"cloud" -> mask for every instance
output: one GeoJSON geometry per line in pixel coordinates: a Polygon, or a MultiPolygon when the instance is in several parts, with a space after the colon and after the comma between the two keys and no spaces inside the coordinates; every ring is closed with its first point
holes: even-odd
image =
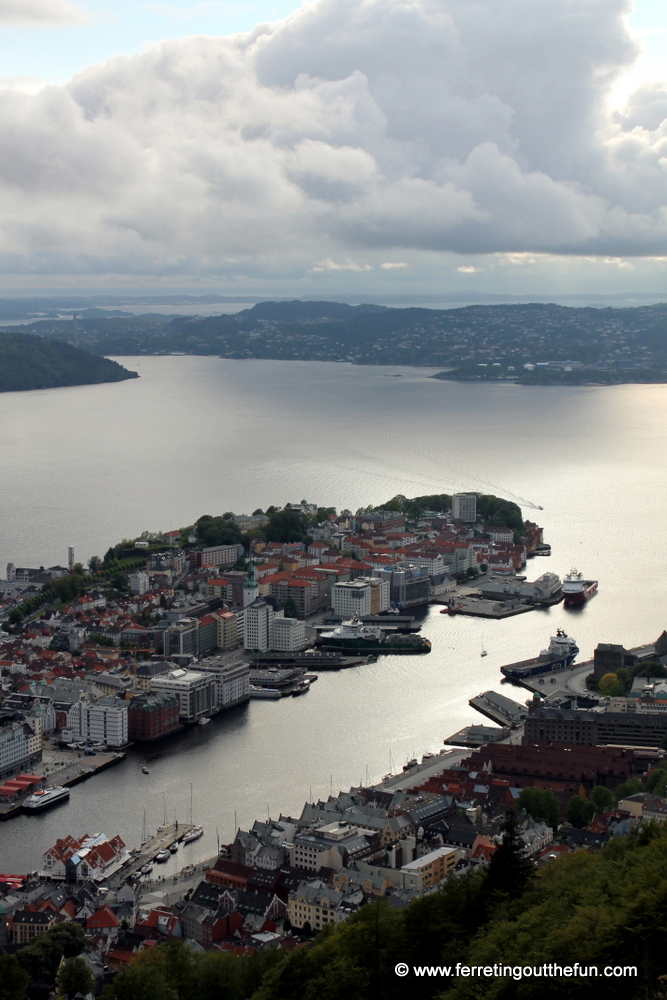
{"type": "Polygon", "coordinates": [[[481,268],[471,265],[458,266],[457,270],[459,273],[468,274],[479,273],[483,270],[481,268]]]}
{"type": "Polygon", "coordinates": [[[312,272],[343,271],[359,272],[372,270],[372,266],[367,264],[362,265],[350,260],[343,262],[335,262],[331,258],[327,258],[312,267],[312,272]]]}
{"type": "MultiPolygon", "coordinates": [[[[6,271],[208,275],[236,272],[272,275],[381,269],[394,253],[406,264],[422,253],[526,255],[596,255],[610,257],[663,254],[667,233],[667,88],[656,85],[636,92],[623,117],[609,112],[608,96],[618,77],[632,66],[638,50],[625,25],[629,0],[380,0],[314,0],[280,23],[259,25],[251,34],[217,38],[198,36],[153,45],[136,58],[120,57],[86,70],[65,87],[46,87],[36,94],[0,90],[0,193],[5,207],[0,222],[0,264],[6,271]]],[[[65,10],[65,3],[31,0],[33,10],[65,10]]]]}
{"type": "Polygon", "coordinates": [[[386,270],[407,269],[409,265],[407,262],[383,262],[380,264],[380,268],[386,270]]]}
{"type": "Polygon", "coordinates": [[[82,24],[87,23],[90,19],[78,6],[65,0],[0,0],[0,24],[23,27],[25,26],[34,27],[82,24]]]}

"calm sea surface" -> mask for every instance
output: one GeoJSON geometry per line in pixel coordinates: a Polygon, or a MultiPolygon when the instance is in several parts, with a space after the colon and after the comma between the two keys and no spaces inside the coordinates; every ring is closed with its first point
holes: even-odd
{"type": "Polygon", "coordinates": [[[252,703],[149,750],[132,750],[123,764],[73,789],[69,803],[41,817],[25,817],[0,826],[0,871],[36,868],[42,851],[61,835],[105,831],[138,846],[144,817],[152,829],[167,816],[187,820],[192,783],[195,820],[205,825],[205,836],[170,860],[167,871],[215,852],[217,833],[225,843],[233,836],[234,818],[243,826],[267,815],[299,811],[304,799],[378,777],[415,755],[439,749],[443,739],[465,724],[483,721],[466,703],[470,697],[499,683],[501,664],[539,652],[559,625],[572,633],[587,658],[599,640],[633,645],[654,639],[667,624],[667,490],[667,386],[551,388],[457,384],[430,380],[432,369],[363,367],[341,364],[228,360],[188,357],[120,358],[142,378],[116,384],[0,395],[0,565],[63,565],[70,543],[82,562],[124,537],[185,526],[204,513],[249,513],[257,507],[302,500],[351,509],[403,495],[478,489],[515,499],[544,528],[554,556],[529,562],[530,578],[550,569],[562,575],[575,565],[601,582],[598,596],[579,612],[557,607],[497,623],[450,617],[430,609],[422,630],[433,642],[433,653],[424,657],[387,657],[365,667],[322,676],[304,698],[252,703]],[[490,655],[480,660],[482,641],[490,655]]]}

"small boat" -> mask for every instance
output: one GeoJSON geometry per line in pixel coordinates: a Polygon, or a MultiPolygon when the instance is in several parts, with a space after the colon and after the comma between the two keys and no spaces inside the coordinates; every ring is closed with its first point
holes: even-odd
{"type": "Polygon", "coordinates": [[[411,758],[403,767],[403,771],[407,771],[413,767],[418,766],[419,761],[415,758],[411,758]]]}
{"type": "Polygon", "coordinates": [[[171,854],[175,854],[178,850],[179,846],[177,842],[175,842],[170,845],[169,849],[168,849],[171,854]]]}
{"type": "Polygon", "coordinates": [[[211,720],[210,717],[203,717],[197,721],[199,726],[203,726],[209,724],[211,720]]]}
{"type": "Polygon", "coordinates": [[[142,874],[147,875],[145,874],[149,874],[152,870],[152,863],[148,863],[144,865],[143,865],[140,870],[142,874]]]}
{"type": "Polygon", "coordinates": [[[143,765],[141,769],[142,773],[146,775],[147,775],[150,773],[149,768],[145,765],[143,765]]]}
{"type": "Polygon", "coordinates": [[[191,830],[184,835],[183,839],[183,843],[186,844],[190,843],[198,839],[202,836],[204,832],[203,827],[199,826],[194,826],[191,830]]]}
{"type": "Polygon", "coordinates": [[[310,688],[310,681],[306,680],[301,680],[296,684],[292,694],[296,696],[304,694],[308,692],[310,688]]]}
{"type": "Polygon", "coordinates": [[[167,849],[163,849],[156,855],[155,860],[158,863],[164,863],[169,859],[170,855],[170,851],[167,849]]]}

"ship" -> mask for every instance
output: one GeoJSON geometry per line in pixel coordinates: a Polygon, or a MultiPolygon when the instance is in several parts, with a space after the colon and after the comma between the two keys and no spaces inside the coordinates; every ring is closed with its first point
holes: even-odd
{"type": "Polygon", "coordinates": [[[535,675],[552,672],[564,669],[571,665],[579,651],[575,640],[562,629],[558,629],[556,635],[551,638],[548,648],[541,651],[537,657],[502,666],[501,671],[505,677],[512,680],[519,681],[535,675]]]}
{"type": "Polygon", "coordinates": [[[564,604],[567,606],[574,606],[583,604],[593,596],[597,592],[598,584],[598,580],[587,580],[583,579],[582,573],[576,569],[572,569],[567,575],[563,583],[563,588],[564,604]]]}
{"type": "Polygon", "coordinates": [[[273,688],[266,688],[250,685],[249,690],[249,695],[251,699],[267,699],[276,700],[282,697],[282,693],[280,690],[273,688]]]}
{"type": "Polygon", "coordinates": [[[379,627],[365,624],[356,616],[331,631],[321,632],[315,644],[325,650],[342,650],[359,655],[374,652],[390,654],[401,653],[426,653],[431,651],[431,642],[426,638],[413,634],[392,633],[388,634],[379,627]]]}
{"type": "Polygon", "coordinates": [[[23,809],[32,812],[39,812],[68,799],[70,795],[70,788],[63,786],[55,786],[43,789],[37,791],[25,800],[23,804],[23,809]]]}

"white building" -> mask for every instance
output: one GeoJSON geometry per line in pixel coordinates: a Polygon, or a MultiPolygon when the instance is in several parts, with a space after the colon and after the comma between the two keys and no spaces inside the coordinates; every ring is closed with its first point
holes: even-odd
{"type": "Polygon", "coordinates": [[[0,780],[22,770],[35,759],[30,752],[31,747],[35,738],[34,733],[28,724],[12,722],[0,728],[0,780]]]}
{"type": "Polygon", "coordinates": [[[129,573],[129,579],[130,593],[142,596],[148,592],[149,588],[149,575],[144,571],[129,573]]]}
{"type": "Polygon", "coordinates": [[[277,651],[298,651],[304,649],[306,645],[305,628],[305,622],[296,618],[275,617],[273,622],[270,649],[277,651]]]}
{"type": "Polygon", "coordinates": [[[215,679],[215,706],[220,709],[226,709],[245,702],[249,700],[249,685],[250,667],[247,662],[233,663],[226,663],[221,660],[213,660],[203,661],[193,666],[192,670],[201,671],[215,679]]]}
{"type": "Polygon", "coordinates": [[[477,514],[476,507],[476,496],[464,494],[456,494],[452,496],[452,518],[459,521],[475,523],[477,514]]]}
{"type": "Polygon", "coordinates": [[[365,616],[371,614],[371,587],[368,582],[358,580],[346,582],[336,583],[332,589],[332,606],[334,613],[348,619],[354,616],[365,616]]]}
{"type": "Polygon", "coordinates": [[[276,612],[273,607],[266,602],[258,599],[244,609],[244,649],[264,652],[272,648],[271,644],[272,640],[273,624],[276,617],[284,617],[282,610],[276,612]]]}
{"type": "Polygon", "coordinates": [[[121,747],[128,743],[128,703],[113,697],[107,697],[92,703],[85,699],[80,700],[72,705],[67,715],[67,727],[63,732],[63,739],[75,742],[88,740],[94,743],[101,743],[111,747],[121,747]]]}
{"type": "Polygon", "coordinates": [[[212,674],[194,670],[176,669],[165,675],[154,678],[151,682],[151,691],[164,691],[179,696],[179,717],[187,722],[192,722],[209,713],[216,703],[215,678],[212,674]]]}
{"type": "Polygon", "coordinates": [[[389,579],[375,575],[370,577],[359,577],[356,582],[360,582],[368,585],[371,589],[371,607],[370,614],[378,614],[387,610],[390,606],[390,592],[391,588],[389,579]]]}

